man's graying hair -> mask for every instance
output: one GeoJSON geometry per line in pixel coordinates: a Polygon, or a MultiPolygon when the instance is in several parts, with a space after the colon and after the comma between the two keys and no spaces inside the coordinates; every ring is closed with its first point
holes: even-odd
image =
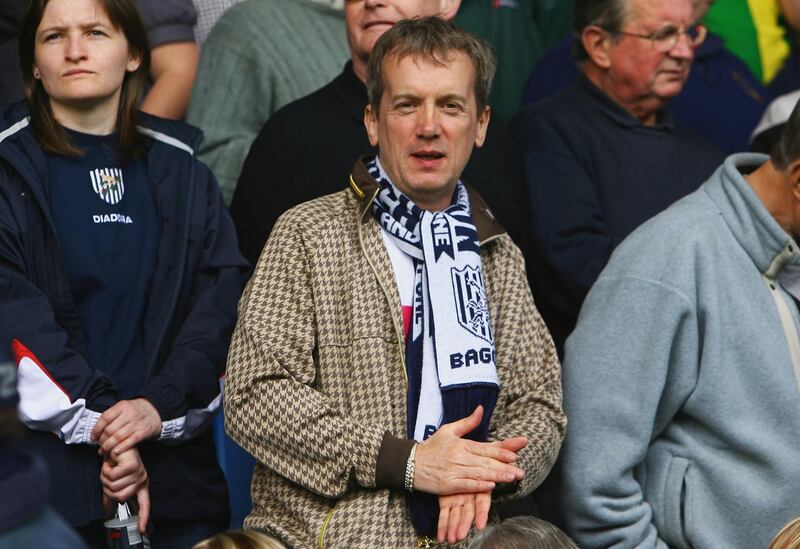
{"type": "Polygon", "coordinates": [[[596,25],[612,32],[621,30],[627,19],[627,0],[576,0],[573,13],[573,57],[578,61],[588,60],[588,54],[583,46],[582,37],[583,30],[588,26],[596,25]]]}
{"type": "Polygon", "coordinates": [[[791,163],[800,159],[800,103],[798,103],[793,110],[780,134],[779,138],[773,147],[770,160],[775,167],[780,170],[788,168],[791,163]]]}
{"type": "Polygon", "coordinates": [[[468,549],[578,549],[574,541],[555,526],[547,522],[532,516],[517,516],[494,525],[490,525],[476,534],[470,543],[468,549]]]}
{"type": "Polygon", "coordinates": [[[377,114],[384,87],[383,72],[385,59],[391,55],[395,55],[398,61],[408,56],[421,57],[440,65],[446,66],[450,52],[458,51],[464,53],[472,62],[475,69],[474,88],[479,114],[488,103],[488,98],[496,66],[495,58],[488,43],[458,28],[451,23],[434,16],[400,21],[380,37],[370,55],[367,66],[367,90],[370,103],[377,114]]]}

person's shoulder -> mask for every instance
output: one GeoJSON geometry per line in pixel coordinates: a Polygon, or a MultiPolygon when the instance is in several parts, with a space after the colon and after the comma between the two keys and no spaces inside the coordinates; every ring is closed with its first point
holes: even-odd
{"type": "Polygon", "coordinates": [[[276,111],[267,122],[271,122],[279,126],[290,123],[293,127],[301,127],[305,130],[310,121],[328,117],[340,110],[336,97],[336,78],[313,92],[287,104],[276,111]]]}
{"type": "Polygon", "coordinates": [[[491,238],[491,240],[481,242],[480,247],[482,259],[485,265],[486,274],[487,278],[504,277],[524,272],[524,257],[521,250],[514,242],[506,231],[491,238]]]}
{"type": "Polygon", "coordinates": [[[588,123],[587,118],[590,108],[580,95],[580,83],[576,82],[544,98],[524,106],[512,118],[509,125],[512,135],[518,136],[537,128],[552,128],[580,126],[582,121],[588,123]]]}
{"type": "Polygon", "coordinates": [[[704,164],[710,162],[715,166],[719,164],[724,160],[725,156],[724,152],[714,143],[699,133],[694,129],[679,123],[675,123],[672,131],[675,138],[680,144],[684,162],[691,160],[700,162],[704,164]]]}
{"type": "Polygon", "coordinates": [[[159,143],[194,156],[202,139],[202,131],[186,122],[167,119],[139,111],[137,115],[137,127],[140,132],[159,143]]]}
{"type": "Polygon", "coordinates": [[[358,202],[350,189],[342,189],[342,190],[301,203],[291,208],[281,215],[277,223],[294,232],[298,232],[313,238],[321,238],[332,231],[336,231],[342,224],[351,222],[358,214],[358,202]]]}
{"type": "Polygon", "coordinates": [[[526,106],[519,112],[525,112],[537,115],[554,116],[554,113],[558,113],[575,110],[576,106],[586,104],[582,97],[581,85],[583,85],[579,80],[545,97],[526,106]]]}
{"type": "Polygon", "coordinates": [[[29,126],[29,122],[30,112],[25,102],[21,102],[6,104],[0,104],[0,142],[29,126]]]}
{"type": "Polygon", "coordinates": [[[343,109],[336,96],[334,80],[313,92],[285,105],[273,113],[263,125],[258,140],[271,139],[278,139],[282,141],[308,140],[315,135],[322,135],[326,133],[320,127],[327,127],[330,121],[340,117],[343,109]],[[313,132],[308,131],[311,126],[315,128],[313,132]]]}
{"type": "MultiPolygon", "coordinates": [[[[719,245],[718,238],[725,238],[730,233],[725,228],[725,222],[718,207],[709,196],[706,188],[708,181],[694,192],[676,202],[659,214],[648,220],[630,234],[615,250],[601,278],[629,276],[681,285],[676,271],[690,272],[697,261],[707,256],[707,251],[719,245]]],[[[719,178],[721,167],[711,178],[719,178]]]]}

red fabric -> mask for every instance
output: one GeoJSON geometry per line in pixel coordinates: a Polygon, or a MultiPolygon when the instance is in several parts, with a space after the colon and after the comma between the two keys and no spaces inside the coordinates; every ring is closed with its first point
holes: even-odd
{"type": "Polygon", "coordinates": [[[34,362],[45,374],[53,383],[57,387],[66,395],[71,403],[72,401],[67,392],[54,378],[42,364],[32,351],[31,351],[18,340],[14,339],[11,345],[13,355],[18,367],[23,358],[27,358],[34,362]]]}

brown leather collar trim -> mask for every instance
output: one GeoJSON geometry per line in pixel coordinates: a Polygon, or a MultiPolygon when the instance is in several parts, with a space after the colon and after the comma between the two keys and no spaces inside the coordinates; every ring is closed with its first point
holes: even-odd
{"type": "MultiPolygon", "coordinates": [[[[491,210],[484,200],[468,183],[466,186],[472,210],[472,218],[475,225],[480,244],[500,235],[506,233],[505,229],[498,223],[491,210]]],[[[350,188],[363,207],[367,206],[365,202],[372,200],[379,187],[366,168],[366,163],[373,157],[367,154],[357,160],[351,172],[349,180],[350,188]]]]}

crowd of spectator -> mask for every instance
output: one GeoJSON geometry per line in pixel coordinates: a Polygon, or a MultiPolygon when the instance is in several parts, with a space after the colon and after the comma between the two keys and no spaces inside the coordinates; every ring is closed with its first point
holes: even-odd
{"type": "Polygon", "coordinates": [[[0,0],[0,494],[0,547],[461,547],[476,548],[665,547],[798,548],[800,391],[800,0],[0,0]]]}

